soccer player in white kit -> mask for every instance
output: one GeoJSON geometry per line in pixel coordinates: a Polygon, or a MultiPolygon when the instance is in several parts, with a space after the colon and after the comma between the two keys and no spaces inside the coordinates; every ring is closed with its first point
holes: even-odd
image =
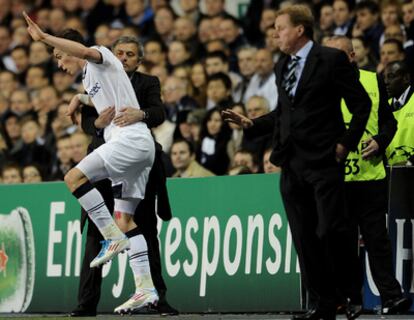
{"type": "MultiPolygon", "coordinates": [[[[158,297],[151,278],[146,242],[132,218],[139,201],[144,198],[145,188],[154,159],[155,145],[149,129],[142,121],[127,126],[119,127],[112,123],[106,127],[104,133],[105,143],[88,155],[75,167],[66,174],[65,183],[99,229],[105,240],[100,253],[91,263],[91,267],[98,266],[108,261],[120,252],[129,248],[128,252],[130,265],[134,275],[136,287],[135,294],[123,304],[116,308],[115,312],[122,313],[129,312],[157,302],[158,297]],[[115,196],[115,212],[116,224],[108,210],[100,193],[93,187],[92,183],[109,177],[119,194],[115,196]],[[123,233],[129,234],[129,240],[123,233]]],[[[67,30],[58,38],[42,31],[24,12],[23,14],[28,24],[28,31],[35,41],[41,41],[53,47],[59,67],[71,74],[83,71],[83,85],[99,114],[109,106],[114,106],[116,112],[123,107],[128,106],[140,109],[134,90],[121,62],[107,48],[97,46],[89,48],[83,45],[81,35],[76,30],[67,30]]],[[[75,112],[81,105],[80,99],[85,99],[85,95],[77,95],[72,99],[67,112],[75,122],[75,112]]],[[[91,101],[82,101],[87,105],[91,101]]]]}

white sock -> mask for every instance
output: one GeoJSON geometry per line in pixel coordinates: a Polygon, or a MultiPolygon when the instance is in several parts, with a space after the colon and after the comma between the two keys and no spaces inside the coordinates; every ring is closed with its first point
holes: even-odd
{"type": "Polygon", "coordinates": [[[105,204],[104,200],[96,188],[92,189],[81,197],[78,200],[82,207],[87,211],[88,215],[97,227],[105,239],[117,239],[126,237],[115,223],[110,213],[105,204]]]}
{"type": "Polygon", "coordinates": [[[128,251],[129,259],[129,263],[135,278],[136,289],[153,289],[154,285],[152,281],[148,257],[148,250],[146,241],[143,235],[139,234],[130,238],[130,250],[128,251]]]}

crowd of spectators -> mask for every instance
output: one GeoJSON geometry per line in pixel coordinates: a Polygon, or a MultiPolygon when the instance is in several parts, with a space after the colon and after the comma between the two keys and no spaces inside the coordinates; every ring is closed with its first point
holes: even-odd
{"type": "Polygon", "coordinates": [[[26,10],[42,29],[52,34],[58,34],[67,27],[80,31],[88,45],[101,45],[109,47],[121,36],[137,36],[143,44],[145,55],[139,71],[157,76],[161,84],[161,94],[166,113],[166,121],[152,132],[168,156],[167,167],[170,175],[178,177],[194,176],[276,172],[280,170],[269,162],[271,135],[252,139],[243,135],[241,128],[223,121],[220,111],[229,107],[254,119],[277,108],[278,96],[273,69],[281,56],[273,32],[276,9],[303,1],[310,6],[316,18],[314,41],[322,44],[333,35],[345,35],[352,38],[358,68],[382,73],[387,63],[404,60],[414,70],[414,0],[363,0],[355,3],[351,0],[311,1],[279,0],[251,0],[243,17],[235,17],[226,12],[226,0],[148,0],[0,0],[0,183],[14,183],[62,180],[65,173],[86,155],[89,137],[64,114],[73,95],[83,91],[80,74],[70,75],[59,69],[50,48],[42,42],[32,42],[21,13],[26,10]]]}

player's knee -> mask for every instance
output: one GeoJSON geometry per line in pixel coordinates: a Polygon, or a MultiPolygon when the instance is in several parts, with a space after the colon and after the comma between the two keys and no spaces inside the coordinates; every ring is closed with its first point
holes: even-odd
{"type": "Polygon", "coordinates": [[[131,229],[131,221],[133,224],[133,220],[131,215],[125,213],[119,212],[121,211],[116,211],[115,214],[115,219],[116,223],[121,230],[121,231],[125,233],[131,229]]]}

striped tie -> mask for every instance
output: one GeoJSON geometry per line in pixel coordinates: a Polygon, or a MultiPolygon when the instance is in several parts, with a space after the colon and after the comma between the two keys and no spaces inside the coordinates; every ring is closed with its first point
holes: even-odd
{"type": "Polygon", "coordinates": [[[293,56],[288,63],[286,70],[284,74],[283,81],[284,85],[283,86],[289,98],[292,99],[293,97],[293,89],[296,83],[296,76],[295,74],[296,68],[300,59],[301,58],[297,56],[293,56]]]}

